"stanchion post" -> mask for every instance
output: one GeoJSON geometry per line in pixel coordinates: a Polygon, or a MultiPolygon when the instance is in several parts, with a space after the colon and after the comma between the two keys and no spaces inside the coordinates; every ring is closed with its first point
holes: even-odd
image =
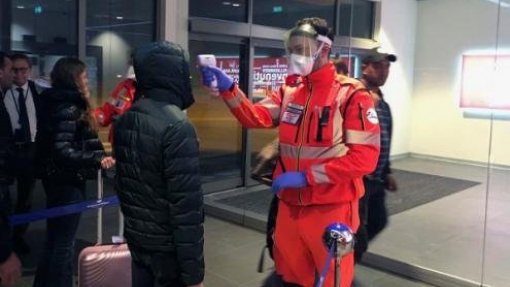
{"type": "Polygon", "coordinates": [[[348,254],[353,251],[354,245],[354,236],[352,231],[349,226],[339,223],[334,223],[327,226],[323,236],[324,245],[325,243],[327,250],[333,249],[334,255],[333,253],[335,263],[334,286],[336,287],[340,287],[341,281],[341,261],[342,257],[348,254]]]}
{"type": "MultiPolygon", "coordinates": [[[[103,222],[103,218],[102,207],[101,207],[97,209],[97,218],[98,216],[97,225],[97,245],[102,244],[103,232],[102,224],[103,222]]],[[[103,198],[103,187],[102,174],[102,170],[100,169],[98,170],[97,183],[97,201],[100,202],[103,198]]]]}

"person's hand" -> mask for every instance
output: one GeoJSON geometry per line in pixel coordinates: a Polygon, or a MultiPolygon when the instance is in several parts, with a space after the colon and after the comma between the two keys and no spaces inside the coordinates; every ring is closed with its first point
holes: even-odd
{"type": "Polygon", "coordinates": [[[115,164],[115,159],[114,159],[110,156],[106,157],[104,157],[101,161],[101,167],[104,169],[108,169],[114,166],[115,164]]]}
{"type": "Polygon", "coordinates": [[[282,189],[287,188],[298,188],[307,186],[308,183],[306,177],[306,173],[304,172],[285,172],[280,175],[273,181],[272,190],[273,194],[278,194],[282,189]]]}
{"type": "Polygon", "coordinates": [[[220,68],[208,66],[201,66],[200,68],[202,80],[203,85],[209,88],[218,88],[219,92],[223,92],[229,90],[232,86],[234,82],[233,78],[228,75],[222,70],[220,68]],[[215,79],[217,81],[216,86],[217,87],[213,87],[212,84],[215,79]]]}
{"type": "Polygon", "coordinates": [[[390,191],[394,192],[398,190],[398,187],[395,179],[393,175],[389,174],[388,174],[386,178],[386,189],[390,191]]]}
{"type": "Polygon", "coordinates": [[[21,276],[22,273],[21,268],[21,263],[14,251],[5,262],[0,264],[0,286],[13,287],[16,282],[21,276]]]}
{"type": "Polygon", "coordinates": [[[204,287],[204,284],[202,283],[198,283],[200,284],[192,285],[187,286],[189,287],[204,287]]]}

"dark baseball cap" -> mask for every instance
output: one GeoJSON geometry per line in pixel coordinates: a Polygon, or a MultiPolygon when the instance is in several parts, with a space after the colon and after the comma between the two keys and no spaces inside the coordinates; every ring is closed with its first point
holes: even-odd
{"type": "Polygon", "coordinates": [[[362,62],[364,64],[374,63],[386,60],[390,62],[396,62],[397,60],[397,56],[393,54],[379,52],[377,49],[371,49],[370,52],[363,57],[362,62]]]}

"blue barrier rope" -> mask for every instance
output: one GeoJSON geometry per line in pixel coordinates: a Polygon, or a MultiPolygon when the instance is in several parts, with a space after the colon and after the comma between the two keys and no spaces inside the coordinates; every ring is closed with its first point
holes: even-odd
{"type": "Polygon", "coordinates": [[[28,223],[32,222],[71,214],[80,213],[91,209],[95,209],[104,207],[112,205],[119,205],[119,200],[117,196],[109,196],[111,197],[106,197],[101,200],[90,200],[68,205],[62,206],[46,209],[24,214],[14,215],[9,218],[11,225],[16,225],[28,223]]]}
{"type": "Polygon", "coordinates": [[[336,244],[332,244],[331,248],[329,250],[327,258],[324,266],[318,281],[317,282],[315,287],[322,287],[324,283],[326,277],[331,264],[331,262],[333,258],[335,255],[336,244]]]}

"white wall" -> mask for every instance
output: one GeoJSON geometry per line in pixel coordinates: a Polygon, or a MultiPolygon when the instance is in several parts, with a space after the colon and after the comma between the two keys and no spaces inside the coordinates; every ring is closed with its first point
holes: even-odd
{"type": "MultiPolygon", "coordinates": [[[[479,162],[487,162],[490,130],[490,120],[466,118],[459,108],[459,74],[461,55],[466,52],[476,50],[496,51],[497,5],[487,0],[428,0],[418,2],[418,10],[414,88],[411,121],[410,151],[414,153],[479,162]]],[[[510,135],[509,131],[510,125],[508,121],[494,121],[493,153],[492,162],[497,164],[510,165],[510,135]]],[[[502,8],[501,39],[499,48],[509,48],[510,40],[510,8],[502,8]]]]}
{"type": "Polygon", "coordinates": [[[415,51],[415,43],[417,4],[415,0],[384,0],[382,4],[381,19],[381,32],[380,36],[381,50],[396,54],[398,58],[397,62],[393,63],[391,67],[390,75],[386,84],[382,89],[388,102],[392,109],[394,125],[393,130],[392,155],[404,154],[409,152],[410,130],[411,127],[409,119],[412,114],[410,110],[412,97],[415,51]]]}

